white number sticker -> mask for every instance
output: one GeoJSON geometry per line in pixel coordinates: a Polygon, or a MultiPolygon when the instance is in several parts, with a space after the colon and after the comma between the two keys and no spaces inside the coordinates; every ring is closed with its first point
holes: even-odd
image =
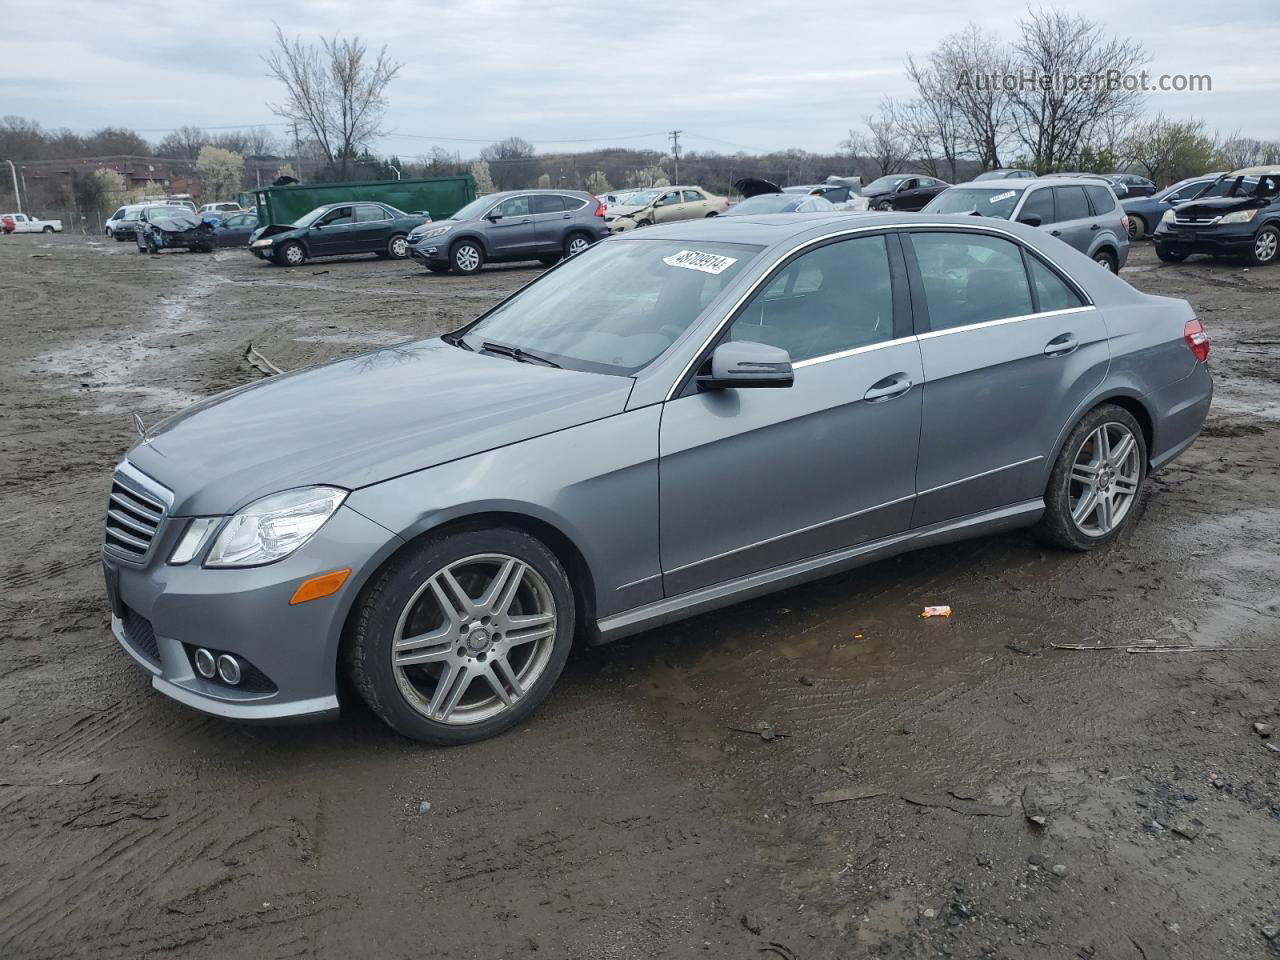
{"type": "Polygon", "coordinates": [[[719,274],[738,261],[736,258],[691,250],[683,250],[675,254],[664,258],[664,263],[674,267],[695,270],[715,275],[719,274]]]}
{"type": "Polygon", "coordinates": [[[989,204],[994,204],[1016,196],[1016,191],[1008,191],[995,195],[988,200],[989,204]]]}

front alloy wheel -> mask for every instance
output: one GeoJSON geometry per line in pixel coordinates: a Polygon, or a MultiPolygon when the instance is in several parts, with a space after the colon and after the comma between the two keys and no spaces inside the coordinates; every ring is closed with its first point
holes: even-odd
{"type": "Polygon", "coordinates": [[[345,645],[353,683],[374,712],[402,735],[448,746],[492,737],[521,720],[544,700],[561,673],[573,638],[575,611],[572,589],[560,562],[540,541],[517,529],[496,528],[460,532],[420,543],[378,575],[364,591],[345,645]]]}
{"type": "Polygon", "coordinates": [[[1266,226],[1256,235],[1250,259],[1252,263],[1259,265],[1268,264],[1275,260],[1280,249],[1280,230],[1273,226],[1266,226]]]}
{"type": "Polygon", "coordinates": [[[452,255],[452,265],[455,272],[464,275],[470,275],[479,271],[483,262],[483,254],[477,245],[470,241],[463,241],[453,248],[452,255]]]}

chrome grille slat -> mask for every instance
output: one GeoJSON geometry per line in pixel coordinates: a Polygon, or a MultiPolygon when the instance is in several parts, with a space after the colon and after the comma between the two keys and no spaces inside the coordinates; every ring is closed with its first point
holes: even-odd
{"type": "Polygon", "coordinates": [[[107,504],[104,549],[109,554],[127,563],[140,564],[145,562],[172,503],[172,493],[125,461],[121,463],[114,477],[107,504]]]}

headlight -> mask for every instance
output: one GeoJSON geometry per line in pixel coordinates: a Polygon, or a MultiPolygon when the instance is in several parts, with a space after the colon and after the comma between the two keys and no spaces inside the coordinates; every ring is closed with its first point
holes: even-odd
{"type": "Polygon", "coordinates": [[[243,509],[229,520],[214,542],[205,563],[209,567],[232,567],[261,565],[283,559],[297,550],[318,531],[345,499],[348,491],[324,486],[313,486],[286,491],[261,498],[243,509]]]}
{"type": "Polygon", "coordinates": [[[1258,211],[1255,209],[1250,210],[1243,210],[1231,212],[1224,215],[1220,222],[1224,224],[1249,222],[1253,219],[1258,211]]]}
{"type": "Polygon", "coordinates": [[[254,241],[251,245],[253,248],[264,248],[273,245],[273,238],[267,238],[254,241]]]}
{"type": "Polygon", "coordinates": [[[1173,222],[1175,218],[1175,210],[1171,208],[1171,209],[1165,211],[1162,217],[1162,222],[1167,223],[1173,222]]]}
{"type": "Polygon", "coordinates": [[[411,232],[410,236],[415,239],[425,239],[440,236],[448,232],[452,228],[449,226],[440,226],[424,229],[420,228],[416,228],[411,232]]]}

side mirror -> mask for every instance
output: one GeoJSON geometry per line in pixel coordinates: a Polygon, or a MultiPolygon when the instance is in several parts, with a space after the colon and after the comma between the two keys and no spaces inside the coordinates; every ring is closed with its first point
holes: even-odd
{"type": "Polygon", "coordinates": [[[785,349],[749,341],[729,341],[721,344],[715,349],[710,359],[711,373],[697,376],[696,381],[700,389],[709,390],[761,387],[778,388],[791,387],[795,381],[790,356],[785,349]]]}
{"type": "Polygon", "coordinates": [[[496,222],[504,217],[500,212],[495,210],[486,215],[485,219],[491,222],[496,222]]]}
{"type": "Polygon", "coordinates": [[[1037,215],[1032,214],[1019,218],[1019,222],[1034,227],[1038,227],[1041,225],[1042,221],[1041,217],[1037,215]]]}

